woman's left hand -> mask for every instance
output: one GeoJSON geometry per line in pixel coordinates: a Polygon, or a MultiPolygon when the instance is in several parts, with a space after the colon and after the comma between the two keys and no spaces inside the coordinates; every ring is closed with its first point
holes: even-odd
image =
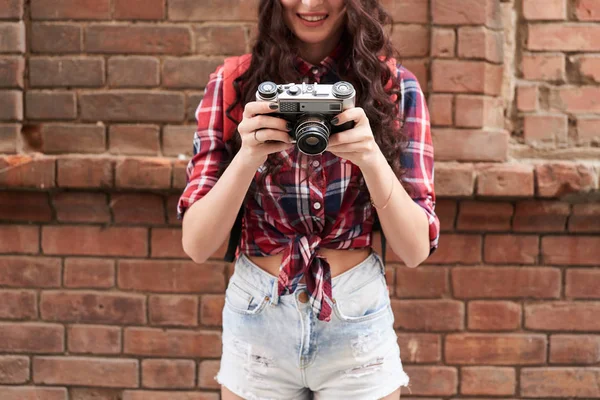
{"type": "Polygon", "coordinates": [[[347,159],[362,169],[370,163],[375,163],[377,159],[377,155],[381,152],[379,147],[375,141],[368,119],[363,109],[359,107],[355,107],[344,111],[336,116],[337,120],[331,120],[337,122],[333,125],[340,125],[349,121],[354,121],[355,125],[353,128],[333,134],[329,139],[328,151],[341,158],[347,159]]]}

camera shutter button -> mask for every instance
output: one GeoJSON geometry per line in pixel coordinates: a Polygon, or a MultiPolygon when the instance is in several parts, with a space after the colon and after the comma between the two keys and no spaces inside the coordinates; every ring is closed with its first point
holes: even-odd
{"type": "Polygon", "coordinates": [[[299,92],[299,87],[297,86],[293,86],[288,89],[288,93],[291,95],[297,95],[299,92]]]}

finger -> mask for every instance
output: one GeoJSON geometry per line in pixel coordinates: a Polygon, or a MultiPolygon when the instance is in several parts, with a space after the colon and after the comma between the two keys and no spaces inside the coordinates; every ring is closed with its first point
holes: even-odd
{"type": "Polygon", "coordinates": [[[278,106],[277,103],[273,103],[266,101],[253,101],[255,102],[250,102],[246,104],[243,114],[243,118],[251,118],[259,114],[264,114],[274,112],[278,110],[278,106]]]}
{"type": "Polygon", "coordinates": [[[368,152],[371,150],[369,145],[364,142],[356,142],[352,143],[345,143],[333,146],[330,143],[326,150],[338,153],[357,153],[368,152]]]}
{"type": "Polygon", "coordinates": [[[350,143],[362,141],[366,138],[363,132],[354,128],[348,130],[339,132],[334,134],[330,136],[329,143],[330,146],[335,146],[340,145],[346,143],[350,143]]]}
{"type": "Polygon", "coordinates": [[[368,119],[365,114],[363,109],[359,107],[355,107],[344,111],[336,116],[337,122],[336,119],[334,125],[340,125],[349,121],[355,121],[355,126],[360,126],[368,123],[368,119]]]}
{"type": "Polygon", "coordinates": [[[292,143],[292,139],[290,135],[286,132],[274,129],[261,129],[256,131],[256,134],[252,133],[258,142],[275,141],[279,142],[292,143]]]}
{"type": "Polygon", "coordinates": [[[261,149],[263,149],[269,154],[289,149],[295,146],[295,144],[288,143],[284,143],[278,142],[280,143],[267,143],[262,146],[261,149]]]}
{"type": "Polygon", "coordinates": [[[283,131],[288,131],[288,122],[284,119],[271,116],[263,115],[259,115],[252,118],[248,119],[244,121],[244,129],[248,132],[252,132],[256,130],[268,128],[275,129],[283,131]]]}

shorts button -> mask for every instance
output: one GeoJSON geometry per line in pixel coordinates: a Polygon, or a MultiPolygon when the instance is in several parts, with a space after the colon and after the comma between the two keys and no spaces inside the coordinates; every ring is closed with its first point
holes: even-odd
{"type": "Polygon", "coordinates": [[[299,301],[303,303],[307,303],[308,301],[308,295],[306,291],[302,291],[298,296],[299,301]]]}

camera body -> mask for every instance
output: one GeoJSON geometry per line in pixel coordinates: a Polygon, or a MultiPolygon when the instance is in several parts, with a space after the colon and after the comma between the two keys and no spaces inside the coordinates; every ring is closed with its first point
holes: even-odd
{"type": "Polygon", "coordinates": [[[256,100],[272,102],[278,104],[278,112],[269,114],[289,121],[293,126],[289,133],[296,141],[296,145],[300,152],[310,155],[317,155],[323,153],[328,145],[330,135],[354,127],[354,121],[350,121],[340,125],[331,125],[331,119],[343,111],[355,107],[355,89],[349,82],[341,81],[334,84],[323,84],[291,83],[278,85],[269,81],[260,84],[256,93],[256,100]]]}

